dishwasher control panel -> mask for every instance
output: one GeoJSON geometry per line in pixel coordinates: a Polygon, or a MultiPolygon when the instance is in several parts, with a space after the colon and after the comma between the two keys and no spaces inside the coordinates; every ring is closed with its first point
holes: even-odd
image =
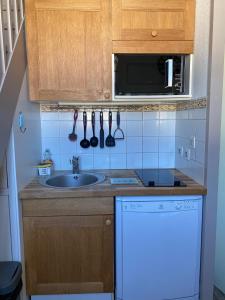
{"type": "Polygon", "coordinates": [[[169,201],[165,202],[159,201],[153,202],[155,201],[147,202],[126,202],[122,203],[122,210],[125,212],[129,212],[133,211],[138,212],[149,212],[153,213],[160,212],[170,212],[196,210],[199,208],[199,202],[197,201],[191,200],[187,200],[185,201],[169,201]]]}

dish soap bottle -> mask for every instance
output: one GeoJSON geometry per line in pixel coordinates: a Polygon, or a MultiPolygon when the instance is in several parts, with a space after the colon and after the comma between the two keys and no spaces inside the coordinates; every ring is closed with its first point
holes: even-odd
{"type": "Polygon", "coordinates": [[[49,149],[46,149],[43,156],[44,157],[43,164],[49,164],[53,165],[53,160],[51,158],[51,153],[49,149]]]}

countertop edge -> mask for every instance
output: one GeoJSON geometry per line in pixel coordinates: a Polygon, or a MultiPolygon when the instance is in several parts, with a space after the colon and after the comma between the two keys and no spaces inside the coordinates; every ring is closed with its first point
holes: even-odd
{"type": "Polygon", "coordinates": [[[173,169],[176,174],[188,185],[185,187],[156,187],[152,188],[144,187],[139,179],[139,184],[135,186],[121,185],[110,185],[108,182],[109,177],[113,177],[115,173],[116,175],[121,174],[121,177],[128,176],[136,177],[136,176],[133,170],[96,170],[96,172],[100,172],[106,175],[106,181],[104,184],[100,184],[89,187],[77,189],[57,189],[45,187],[41,185],[36,178],[18,194],[21,200],[40,199],[48,199],[67,198],[92,197],[105,197],[128,196],[146,196],[173,195],[207,195],[207,188],[199,184],[192,179],[181,172],[175,169],[173,169]]]}

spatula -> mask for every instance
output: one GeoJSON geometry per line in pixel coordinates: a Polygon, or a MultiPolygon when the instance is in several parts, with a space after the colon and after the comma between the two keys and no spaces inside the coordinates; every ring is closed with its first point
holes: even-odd
{"type": "Polygon", "coordinates": [[[93,135],[90,140],[90,143],[92,147],[97,147],[98,143],[98,139],[95,135],[95,113],[96,112],[92,111],[92,120],[91,118],[92,123],[92,127],[93,135]]]}
{"type": "Polygon", "coordinates": [[[113,112],[109,111],[109,134],[106,139],[106,146],[109,147],[114,147],[115,145],[115,140],[113,136],[111,135],[112,123],[112,113],[113,112]]]}
{"type": "Polygon", "coordinates": [[[100,148],[104,148],[104,136],[103,121],[103,113],[101,110],[100,115],[100,148]]]}
{"type": "Polygon", "coordinates": [[[83,148],[89,148],[90,146],[90,141],[86,138],[87,122],[87,114],[84,110],[83,115],[83,119],[84,133],[84,137],[82,141],[81,139],[80,146],[83,148]]]}

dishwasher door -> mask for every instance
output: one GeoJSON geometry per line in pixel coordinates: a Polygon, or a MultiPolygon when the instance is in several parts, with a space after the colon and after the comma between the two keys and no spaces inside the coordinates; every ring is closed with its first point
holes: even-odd
{"type": "Polygon", "coordinates": [[[136,202],[134,196],[130,202],[128,197],[117,198],[116,205],[116,299],[129,300],[158,300],[181,299],[198,299],[199,289],[200,263],[201,235],[202,209],[202,197],[193,199],[182,197],[182,200],[177,197],[173,198],[168,197],[157,200],[157,196],[152,199],[144,197],[142,202],[140,196],[136,202]]]}

